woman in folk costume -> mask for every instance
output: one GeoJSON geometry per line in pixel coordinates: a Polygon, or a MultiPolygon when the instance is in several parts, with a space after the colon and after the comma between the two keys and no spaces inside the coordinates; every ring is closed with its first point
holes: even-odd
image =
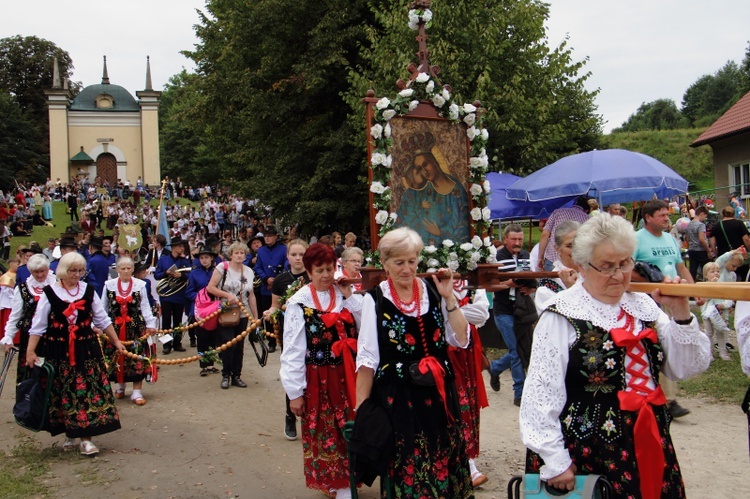
{"type": "Polygon", "coordinates": [[[549,485],[564,490],[572,490],[576,474],[602,474],[610,480],[617,497],[662,498],[683,498],[685,494],[681,473],[669,430],[671,419],[659,381],[660,371],[674,379],[683,379],[706,370],[711,360],[710,342],[691,313],[687,297],[662,296],[657,289],[651,296],[627,291],[634,266],[631,256],[637,244],[632,226],[622,217],[601,214],[580,225],[573,243],[573,261],[579,265],[583,279],[555,296],[547,303],[535,329],[530,367],[525,383],[520,415],[522,439],[528,449],[527,472],[538,473],[549,485]],[[667,306],[673,314],[671,320],[656,303],[667,306]]]}
{"type": "Polygon", "coordinates": [[[55,283],[55,276],[50,271],[50,261],[42,254],[35,254],[30,257],[26,265],[32,275],[22,282],[18,282],[13,294],[11,310],[5,325],[4,336],[0,341],[5,347],[6,352],[15,344],[19,349],[17,369],[17,383],[25,379],[26,357],[26,352],[29,339],[29,330],[39,301],[45,287],[55,283]]]}
{"type": "Polygon", "coordinates": [[[454,371],[461,419],[463,424],[463,432],[467,445],[467,453],[469,457],[469,464],[473,486],[477,487],[487,482],[488,478],[477,469],[475,461],[479,453],[479,436],[480,410],[489,406],[484,381],[482,375],[483,351],[478,331],[486,322],[489,317],[489,303],[485,289],[469,289],[465,287],[468,283],[462,280],[455,280],[453,293],[463,314],[468,322],[471,330],[470,343],[466,349],[448,345],[448,356],[454,371]]]}
{"type": "Polygon", "coordinates": [[[91,437],[121,429],[119,417],[110,385],[102,351],[97,334],[93,328],[102,329],[121,354],[125,349],[114,330],[111,320],[94,288],[81,280],[86,271],[86,259],[76,252],[64,255],[60,260],[57,271],[59,282],[45,287],[31,325],[26,360],[28,365],[33,365],[41,356],[54,367],[55,372],[49,404],[49,418],[47,430],[53,436],[64,432],[67,438],[63,445],[64,451],[76,447],[75,439],[80,438],[80,452],[84,455],[96,455],[100,450],[91,442],[91,437]]]}
{"type": "MultiPolygon", "coordinates": [[[[156,319],[153,314],[149,301],[145,282],[133,277],[134,263],[130,257],[120,257],[116,265],[118,277],[105,281],[104,294],[105,306],[112,320],[120,342],[133,341],[132,345],[128,346],[128,351],[139,356],[149,356],[149,346],[146,339],[141,339],[145,334],[152,335],[156,328],[156,319]]],[[[145,360],[128,358],[120,356],[117,360],[109,377],[110,382],[116,382],[115,397],[121,399],[125,397],[125,385],[128,381],[133,383],[132,401],[137,405],[145,405],[146,401],[142,394],[142,384],[149,366],[145,360]]],[[[104,347],[106,355],[114,354],[115,347],[107,342],[104,347]]]]}
{"type": "Polygon", "coordinates": [[[394,451],[388,463],[389,490],[383,491],[393,497],[447,497],[459,499],[473,496],[466,445],[459,411],[453,372],[447,353],[448,345],[466,349],[470,339],[470,328],[453,294],[452,280],[420,279],[416,273],[423,242],[416,230],[398,228],[387,233],[379,242],[378,249],[388,279],[365,294],[362,309],[362,319],[358,344],[357,408],[367,399],[384,409],[393,427],[394,451]]]}
{"type": "Polygon", "coordinates": [[[307,487],[341,499],[350,497],[347,446],[342,433],[343,424],[354,418],[355,386],[356,325],[355,318],[361,309],[362,297],[353,293],[350,285],[337,286],[334,280],[337,259],[334,249],[317,242],[308,248],[302,259],[312,282],[302,288],[287,301],[284,322],[284,336],[280,375],[283,386],[290,400],[290,408],[294,415],[301,418],[305,478],[307,487]]]}

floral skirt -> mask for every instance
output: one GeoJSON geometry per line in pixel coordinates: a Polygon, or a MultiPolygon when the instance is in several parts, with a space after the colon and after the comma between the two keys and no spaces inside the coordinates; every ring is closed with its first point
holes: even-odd
{"type": "MultiPolygon", "coordinates": [[[[124,358],[121,356],[115,356],[116,350],[113,344],[107,340],[103,340],[103,350],[107,360],[109,371],[108,379],[112,382],[122,383],[144,381],[146,374],[149,363],[141,359],[124,358]]],[[[148,342],[144,340],[142,341],[136,341],[127,347],[128,351],[134,354],[142,356],[148,356],[150,352],[148,342]]],[[[126,341],[132,341],[138,337],[131,339],[129,334],[126,341]]]]}
{"type": "MultiPolygon", "coordinates": [[[[383,498],[388,494],[394,498],[450,498],[461,499],[474,496],[463,431],[464,425],[458,417],[449,420],[443,403],[435,387],[423,387],[408,383],[380,383],[376,380],[373,394],[390,415],[394,430],[394,452],[389,467],[390,472],[387,486],[381,482],[383,498]]],[[[450,407],[455,408],[455,393],[452,380],[447,380],[446,389],[450,407]]],[[[453,414],[458,414],[457,410],[453,409],[453,414]]]]}
{"type": "Polygon", "coordinates": [[[448,348],[448,356],[454,371],[456,390],[458,398],[459,410],[462,426],[463,437],[466,442],[466,451],[469,458],[476,458],[479,453],[479,439],[480,405],[477,389],[476,364],[473,349],[448,348]]]}
{"type": "Polygon", "coordinates": [[[327,493],[331,490],[349,487],[349,463],[346,442],[343,437],[342,428],[347,421],[353,419],[353,413],[350,409],[347,397],[346,382],[343,365],[318,366],[308,364],[307,369],[307,390],[305,395],[306,413],[301,422],[301,429],[304,463],[304,471],[307,487],[327,493]]]}
{"type": "Polygon", "coordinates": [[[42,338],[39,351],[41,356],[56,368],[50,400],[48,431],[53,436],[64,432],[69,438],[91,437],[121,429],[120,421],[114,398],[103,360],[101,348],[95,333],[78,338],[75,345],[76,365],[71,367],[67,352],[67,340],[42,338]]]}

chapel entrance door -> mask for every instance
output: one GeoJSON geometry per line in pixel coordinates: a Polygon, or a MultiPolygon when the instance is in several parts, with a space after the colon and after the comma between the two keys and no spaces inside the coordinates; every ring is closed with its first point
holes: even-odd
{"type": "Polygon", "coordinates": [[[117,162],[115,157],[109,153],[103,153],[98,156],[96,164],[97,170],[95,175],[99,176],[102,182],[106,180],[109,184],[110,188],[114,188],[117,181],[117,162]]]}

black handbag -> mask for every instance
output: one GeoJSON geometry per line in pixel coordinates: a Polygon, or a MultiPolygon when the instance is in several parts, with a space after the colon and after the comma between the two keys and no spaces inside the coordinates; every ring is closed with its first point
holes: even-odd
{"type": "Polygon", "coordinates": [[[50,363],[45,363],[41,366],[28,367],[27,377],[16,386],[16,402],[13,408],[13,415],[18,425],[35,432],[47,429],[49,411],[49,401],[55,373],[54,367],[50,363]]]}
{"type": "Polygon", "coordinates": [[[414,361],[409,364],[408,372],[409,371],[409,379],[416,385],[421,386],[436,386],[436,381],[434,375],[432,371],[428,369],[426,373],[422,373],[419,368],[420,361],[414,361]]]}

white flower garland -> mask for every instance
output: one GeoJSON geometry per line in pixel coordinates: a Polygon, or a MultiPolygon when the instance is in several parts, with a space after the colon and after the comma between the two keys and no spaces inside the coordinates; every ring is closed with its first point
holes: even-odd
{"type": "MultiPolygon", "coordinates": [[[[464,123],[467,127],[467,136],[471,143],[469,165],[469,192],[476,206],[470,212],[474,234],[484,234],[490,226],[490,210],[487,206],[487,196],[490,191],[489,182],[484,178],[488,168],[488,157],[486,151],[489,133],[482,123],[482,116],[477,114],[477,108],[471,104],[460,105],[454,102],[448,88],[437,86],[428,73],[418,74],[410,87],[399,92],[393,100],[384,97],[377,101],[374,112],[374,124],[369,131],[375,145],[370,160],[373,177],[370,189],[374,196],[375,221],[380,227],[379,236],[383,235],[391,229],[397,220],[397,214],[388,211],[392,200],[390,185],[392,160],[391,151],[392,144],[390,121],[395,116],[402,116],[416,109],[421,101],[431,101],[441,117],[446,118],[457,124],[464,123]]],[[[482,238],[477,235],[470,241],[456,243],[445,239],[439,247],[429,246],[424,249],[421,259],[421,267],[429,272],[445,265],[456,273],[474,270],[478,263],[495,262],[495,249],[488,237],[482,238]]],[[[433,16],[430,10],[410,10],[409,15],[409,28],[416,29],[421,19],[428,26],[433,16]]]]}

